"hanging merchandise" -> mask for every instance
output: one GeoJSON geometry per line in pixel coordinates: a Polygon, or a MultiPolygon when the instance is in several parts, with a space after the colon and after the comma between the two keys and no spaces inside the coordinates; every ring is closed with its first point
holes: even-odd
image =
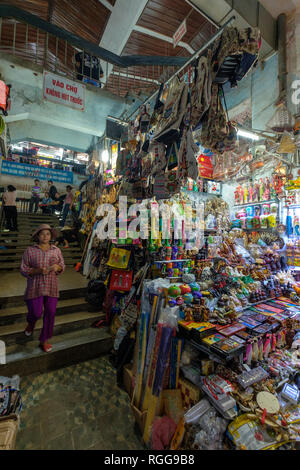
{"type": "Polygon", "coordinates": [[[204,114],[209,108],[211,101],[211,94],[212,78],[208,63],[209,62],[208,57],[200,57],[198,60],[198,64],[195,68],[195,77],[191,89],[191,119],[190,124],[192,128],[196,128],[199,124],[204,114]]]}
{"type": "MultiPolygon", "coordinates": [[[[231,450],[294,449],[299,438],[299,380],[300,276],[295,268],[300,267],[300,238],[297,189],[300,184],[297,179],[291,180],[291,166],[283,162],[269,164],[270,145],[238,142],[235,128],[229,119],[222,85],[228,82],[233,86],[256,65],[261,39],[257,28],[226,28],[207,54],[196,61],[193,81],[192,66],[183,80],[175,79],[167,86],[161,85],[152,116],[148,106],[140,107],[137,118],[128,125],[128,138],[117,158],[116,175],[109,171],[82,191],[81,213],[84,234],[89,235],[84,261],[84,273],[90,280],[88,297],[93,308],[106,312],[106,320],[98,322],[93,326],[109,325],[113,340],[113,353],[116,363],[118,385],[123,382],[130,398],[130,407],[144,443],[149,449],[188,451],[193,450],[231,450]],[[115,234],[110,239],[101,239],[103,224],[108,222],[101,205],[108,202],[113,206],[111,214],[115,214],[115,234]],[[227,179],[227,185],[221,184],[216,175],[227,179]],[[127,196],[127,202],[117,198],[127,196]]],[[[272,151],[291,149],[293,141],[288,133],[280,143],[272,141],[272,151]]]]}
{"type": "Polygon", "coordinates": [[[9,114],[7,113],[8,107],[8,101],[10,97],[11,85],[6,85],[1,79],[0,82],[0,109],[5,117],[6,116],[9,114]]]}
{"type": "Polygon", "coordinates": [[[227,118],[226,114],[222,105],[221,98],[224,94],[218,84],[212,84],[212,98],[209,110],[202,123],[201,144],[206,147],[217,153],[223,153],[224,151],[233,150],[236,144],[236,138],[237,134],[235,129],[227,118]]]}
{"type": "Polygon", "coordinates": [[[170,85],[167,98],[162,116],[157,125],[154,135],[154,139],[160,142],[167,144],[171,143],[178,139],[180,132],[180,128],[186,109],[188,97],[188,86],[185,82],[181,81],[176,77],[170,85]]]}

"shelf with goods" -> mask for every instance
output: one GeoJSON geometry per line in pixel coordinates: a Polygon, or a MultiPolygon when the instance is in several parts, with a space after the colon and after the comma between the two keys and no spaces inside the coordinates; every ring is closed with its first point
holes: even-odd
{"type": "Polygon", "coordinates": [[[237,207],[238,207],[258,205],[271,203],[274,202],[278,202],[278,200],[279,199],[275,198],[273,199],[272,199],[264,201],[265,200],[260,201],[244,203],[238,204],[234,204],[235,209],[237,207]]]}

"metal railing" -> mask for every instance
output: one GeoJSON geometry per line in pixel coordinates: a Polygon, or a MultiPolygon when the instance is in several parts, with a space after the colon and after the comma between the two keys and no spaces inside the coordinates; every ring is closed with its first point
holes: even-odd
{"type": "Polygon", "coordinates": [[[166,80],[176,72],[186,61],[187,57],[141,56],[118,56],[69,32],[47,22],[36,16],[10,5],[0,5],[0,51],[42,67],[46,70],[65,76],[71,79],[89,83],[99,88],[104,88],[117,95],[124,96],[129,92],[148,94],[159,88],[161,82],[166,80]]]}

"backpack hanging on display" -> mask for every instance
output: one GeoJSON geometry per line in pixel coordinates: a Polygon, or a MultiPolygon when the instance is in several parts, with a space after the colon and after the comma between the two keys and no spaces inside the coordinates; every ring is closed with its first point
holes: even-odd
{"type": "Polygon", "coordinates": [[[185,82],[180,82],[176,76],[175,78],[170,86],[170,88],[162,116],[157,126],[154,137],[158,142],[163,142],[167,145],[177,139],[180,134],[180,127],[186,110],[188,95],[188,86],[185,82]]]}
{"type": "Polygon", "coordinates": [[[160,87],[154,107],[153,113],[150,120],[150,125],[152,126],[156,126],[163,112],[164,107],[164,103],[161,99],[163,92],[164,88],[164,84],[163,82],[160,86],[160,87]]]}
{"type": "Polygon", "coordinates": [[[150,123],[150,108],[149,104],[145,104],[147,105],[142,106],[140,112],[140,132],[144,134],[144,133],[148,132],[150,123]]]}
{"type": "Polygon", "coordinates": [[[167,164],[166,153],[166,148],[164,144],[164,143],[153,140],[150,145],[149,148],[149,152],[151,156],[152,164],[152,168],[151,172],[152,176],[156,176],[158,174],[162,173],[165,169],[167,164]]]}

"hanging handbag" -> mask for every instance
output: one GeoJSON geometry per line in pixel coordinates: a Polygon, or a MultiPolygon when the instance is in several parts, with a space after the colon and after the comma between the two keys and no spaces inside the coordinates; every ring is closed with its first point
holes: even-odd
{"type": "Polygon", "coordinates": [[[157,126],[154,138],[159,142],[164,142],[166,145],[175,141],[180,136],[180,127],[186,110],[188,97],[188,86],[186,83],[182,82],[176,77],[173,82],[168,95],[163,114],[157,126]]]}
{"type": "Polygon", "coordinates": [[[114,247],[113,246],[110,252],[109,258],[106,264],[111,267],[113,268],[122,269],[127,269],[130,259],[131,255],[131,251],[125,249],[114,247]]]}
{"type": "Polygon", "coordinates": [[[114,291],[130,291],[132,285],[133,271],[113,270],[112,270],[110,279],[110,283],[109,290],[114,291]]]}
{"type": "Polygon", "coordinates": [[[156,176],[157,174],[161,174],[165,169],[167,164],[166,153],[166,148],[164,144],[164,143],[153,140],[150,145],[149,148],[149,152],[151,157],[152,163],[151,175],[156,176]]]}

